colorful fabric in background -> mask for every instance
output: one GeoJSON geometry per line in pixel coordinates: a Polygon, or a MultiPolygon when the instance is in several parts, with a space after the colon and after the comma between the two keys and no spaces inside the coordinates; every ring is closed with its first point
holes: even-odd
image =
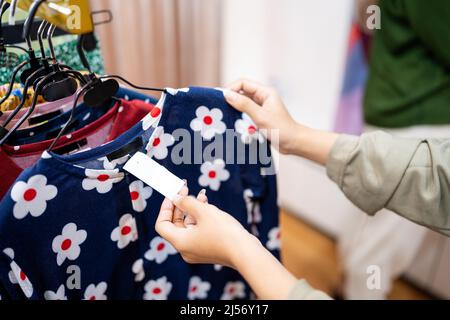
{"type": "Polygon", "coordinates": [[[344,82],[335,122],[335,126],[334,130],[339,133],[359,135],[363,132],[364,121],[363,116],[363,101],[365,88],[368,75],[368,38],[361,30],[357,24],[353,24],[351,28],[347,58],[344,78],[344,82]]]}
{"type": "MultiPolygon", "coordinates": [[[[76,49],[77,45],[77,39],[72,36],[68,36],[69,40],[60,44],[55,45],[55,54],[58,60],[62,63],[76,70],[84,70],[76,49]]],[[[90,64],[92,71],[98,74],[104,74],[104,65],[102,56],[99,47],[91,52],[86,52],[86,56],[90,64]]],[[[5,67],[0,67],[0,84],[5,84],[10,82],[11,76],[14,69],[10,65],[5,67]]],[[[18,56],[17,65],[24,61],[28,59],[28,55],[24,54],[19,54],[18,56]]],[[[50,53],[47,49],[47,56],[50,56],[50,53]]],[[[15,80],[19,83],[19,78],[15,80]]]]}
{"type": "Polygon", "coordinates": [[[169,91],[142,121],[113,141],[96,148],[76,154],[62,156],[45,152],[37,164],[23,172],[0,205],[0,294],[4,299],[59,300],[145,300],[248,299],[252,296],[250,287],[235,270],[217,265],[191,265],[186,263],[171,245],[157,234],[154,227],[163,198],[159,193],[122,169],[124,165],[133,153],[140,151],[148,155],[179,177],[187,179],[191,194],[197,194],[201,189],[206,188],[209,202],[230,213],[250,231],[257,235],[261,241],[277,258],[280,242],[277,201],[276,176],[270,175],[273,163],[251,160],[249,151],[255,149],[270,157],[268,145],[252,122],[244,115],[229,106],[220,90],[201,88],[191,88],[169,91]],[[68,270],[75,266],[80,271],[79,288],[68,286],[68,270]],[[219,142],[227,136],[226,129],[235,130],[240,139],[230,138],[240,144],[231,146],[219,142]],[[182,159],[172,158],[172,153],[181,156],[177,139],[181,144],[193,146],[194,150],[183,149],[182,159]],[[108,158],[114,151],[124,151],[121,158],[108,158]],[[237,164],[244,155],[246,164],[237,164]],[[216,146],[214,155],[210,147],[214,142],[216,146]]]}
{"type": "MultiPolygon", "coordinates": [[[[20,103],[22,99],[23,95],[23,86],[17,83],[13,85],[13,89],[10,95],[7,100],[0,105],[0,111],[4,112],[14,110],[20,103]]],[[[24,108],[30,107],[32,102],[34,94],[34,89],[29,87],[24,108]]],[[[0,98],[3,98],[9,90],[9,84],[5,84],[0,87],[0,98]]],[[[38,96],[37,105],[45,102],[42,96],[38,96]]]]}

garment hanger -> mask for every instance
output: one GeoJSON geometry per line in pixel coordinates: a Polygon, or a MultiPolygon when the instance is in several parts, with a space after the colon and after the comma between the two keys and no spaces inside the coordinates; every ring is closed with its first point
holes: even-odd
{"type": "MultiPolygon", "coordinates": [[[[50,90],[61,89],[60,81],[68,76],[72,77],[76,86],[71,92],[66,92],[67,96],[73,95],[76,91],[78,85],[74,79],[78,79],[82,83],[86,83],[86,80],[81,73],[70,70],[64,70],[60,69],[58,63],[56,63],[49,67],[50,69],[48,74],[43,75],[43,71],[46,71],[46,66],[42,67],[35,71],[26,79],[23,91],[23,96],[21,102],[16,108],[8,117],[0,127],[0,145],[3,145],[6,141],[25,121],[33,112],[37,103],[37,99],[45,85],[50,84],[57,85],[53,86],[46,87],[47,91],[50,90]],[[25,105],[29,87],[33,84],[36,79],[40,79],[36,86],[36,88],[32,104],[25,114],[9,132],[6,128],[7,126],[23,107],[25,105]]],[[[40,28],[40,32],[43,34],[44,28],[40,28]]],[[[28,33],[25,37],[29,38],[28,33]]],[[[47,60],[51,60],[51,58],[46,58],[47,60]]]]}
{"type": "MultiPolygon", "coordinates": [[[[88,76],[83,76],[80,72],[72,70],[57,70],[41,79],[37,85],[32,104],[26,114],[16,123],[14,127],[1,138],[0,145],[4,144],[14,131],[18,129],[34,110],[37,100],[37,98],[46,84],[56,77],[66,75],[79,80],[83,85],[82,89],[78,92],[74,101],[69,119],[53,142],[49,149],[50,152],[63,134],[71,124],[78,101],[82,95],[84,95],[86,105],[93,107],[101,106],[107,101],[112,99],[117,100],[114,95],[119,88],[119,84],[116,79],[120,80],[132,87],[138,89],[151,91],[166,92],[167,89],[138,86],[134,84],[122,77],[117,75],[106,75],[99,78],[90,70],[88,76]]],[[[47,0],[36,0],[30,8],[28,17],[24,25],[23,36],[27,40],[29,37],[32,23],[35,15],[40,5],[47,0]]],[[[92,69],[90,67],[83,50],[83,43],[86,36],[80,35],[77,50],[84,67],[88,70],[92,69]]],[[[22,103],[15,111],[16,113],[23,107],[22,103]]],[[[39,70],[36,70],[31,76],[35,75],[39,70]]],[[[26,43],[31,47],[31,41],[26,43]]],[[[28,82],[29,78],[24,81],[28,82]]]]}
{"type": "MultiPolygon", "coordinates": [[[[26,53],[29,55],[30,59],[24,61],[17,66],[14,70],[11,77],[9,84],[7,93],[4,96],[0,101],[0,105],[4,103],[10,96],[13,90],[14,83],[17,76],[20,71],[28,65],[31,67],[23,72],[20,77],[21,82],[23,83],[26,81],[26,77],[24,80],[24,74],[30,75],[41,67],[39,63],[39,59],[36,56],[34,50],[31,45],[31,39],[29,33],[25,39],[26,42],[29,49],[25,49],[26,53]]],[[[1,0],[0,4],[2,7],[5,3],[10,4],[2,0],[1,0]]],[[[4,132],[0,126],[0,138],[4,132]]],[[[4,14],[5,11],[1,11],[0,13],[4,14]]],[[[7,126],[4,123],[2,126],[3,127],[7,126]]],[[[7,121],[8,124],[11,121],[7,121]]],[[[16,47],[15,45],[11,47],[16,47]]]]}
{"type": "MultiPolygon", "coordinates": [[[[4,132],[7,132],[0,138],[0,146],[7,142],[9,138],[26,120],[34,111],[37,104],[37,100],[39,96],[42,92],[43,87],[50,81],[52,80],[52,78],[60,76],[61,74],[72,77],[75,79],[79,80],[82,84],[85,80],[80,72],[73,70],[58,70],[46,76],[40,80],[37,84],[32,103],[26,112],[9,131],[5,129],[5,126],[3,126],[4,132]]],[[[18,112],[23,106],[22,102],[21,105],[14,110],[14,112],[18,112]]],[[[12,115],[11,113],[10,119],[12,115]]]]}
{"type": "Polygon", "coordinates": [[[24,85],[27,80],[34,72],[42,67],[40,59],[36,57],[35,52],[32,46],[30,34],[31,34],[31,30],[34,20],[36,14],[39,8],[40,4],[41,4],[46,0],[38,0],[33,2],[29,10],[29,14],[24,24],[23,33],[23,38],[25,39],[28,49],[30,57],[30,68],[23,71],[20,77],[20,80],[24,85]]]}
{"type": "MultiPolygon", "coordinates": [[[[2,61],[4,57],[6,60],[8,56],[7,51],[7,47],[11,48],[15,48],[23,50],[27,53],[26,49],[23,48],[19,46],[11,45],[6,45],[5,42],[3,34],[3,27],[1,22],[3,18],[4,13],[7,11],[10,6],[10,4],[4,0],[1,0],[0,3],[0,54],[2,61]]],[[[12,86],[10,84],[7,92],[1,100],[0,98],[0,105],[2,105],[8,98],[13,90],[12,86]]],[[[1,117],[4,113],[0,111],[0,115],[1,117]]],[[[17,74],[18,70],[14,75],[14,79],[17,74]]]]}
{"type": "MultiPolygon", "coordinates": [[[[53,77],[51,82],[45,85],[42,90],[42,95],[45,101],[51,102],[55,101],[71,96],[77,91],[78,85],[75,79],[71,77],[68,77],[63,74],[53,77]]],[[[51,25],[47,33],[50,37],[48,43],[51,44],[51,56],[49,60],[53,62],[52,71],[62,70],[55,57],[53,45],[51,40],[52,32],[51,33],[52,27],[51,25]]],[[[41,50],[41,54],[43,58],[43,63],[48,65],[45,55],[45,49],[43,43],[43,32],[38,32],[38,38],[41,50]]],[[[42,31],[44,31],[46,26],[43,27],[42,31]]]]}
{"type": "Polygon", "coordinates": [[[11,0],[10,7],[10,12],[8,21],[9,25],[15,25],[15,14],[17,6],[17,4],[18,0],[11,0]]]}
{"type": "Polygon", "coordinates": [[[84,95],[84,101],[87,106],[99,106],[109,100],[115,100],[121,103],[121,100],[113,96],[119,89],[119,84],[115,79],[119,80],[138,90],[154,91],[167,93],[167,90],[162,88],[156,88],[139,86],[132,83],[119,75],[106,75],[98,77],[92,73],[87,77],[91,80],[81,88],[77,94],[72,106],[70,117],[50,146],[47,151],[52,151],[60,139],[71,125],[74,117],[77,104],[82,95],[84,95]]]}
{"type": "MultiPolygon", "coordinates": [[[[23,90],[22,98],[20,103],[12,112],[8,117],[3,123],[1,127],[5,128],[12,120],[26,103],[26,98],[28,94],[28,90],[31,85],[34,84],[35,79],[43,75],[43,71],[46,70],[45,67],[41,67],[33,72],[26,80],[24,85],[23,90]]],[[[8,93],[2,100],[1,103],[8,98],[12,90],[16,74],[21,67],[28,63],[24,62],[13,72],[13,77],[11,80],[9,88],[8,93]]],[[[40,31],[42,32],[42,28],[40,31]]]]}
{"type": "MultiPolygon", "coordinates": [[[[0,24],[0,51],[2,54],[6,54],[6,50],[7,48],[11,48],[18,49],[26,53],[28,53],[26,49],[20,46],[16,45],[5,44],[5,41],[3,33],[3,27],[1,23],[0,24]]],[[[1,0],[0,3],[0,23],[3,19],[3,16],[8,9],[9,8],[11,12],[11,10],[10,3],[6,2],[5,0],[1,0]]]]}

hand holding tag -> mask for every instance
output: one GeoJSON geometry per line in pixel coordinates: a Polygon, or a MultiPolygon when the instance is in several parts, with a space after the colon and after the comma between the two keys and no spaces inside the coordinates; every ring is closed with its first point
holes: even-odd
{"type": "Polygon", "coordinates": [[[125,165],[123,169],[135,176],[142,181],[167,198],[173,201],[175,196],[179,193],[185,184],[184,181],[173,174],[165,168],[146,155],[138,151],[125,165]]]}

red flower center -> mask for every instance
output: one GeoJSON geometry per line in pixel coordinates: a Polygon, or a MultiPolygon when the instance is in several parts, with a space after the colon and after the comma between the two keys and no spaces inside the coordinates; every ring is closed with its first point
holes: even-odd
{"type": "Polygon", "coordinates": [[[62,242],[61,247],[61,249],[64,251],[68,250],[71,246],[72,242],[70,239],[66,239],[62,242]]]}
{"type": "Polygon", "coordinates": [[[153,118],[154,118],[158,117],[161,113],[161,109],[155,107],[155,109],[154,107],[150,113],[153,118]]]}
{"type": "Polygon", "coordinates": [[[216,178],[217,175],[215,171],[210,171],[208,174],[209,178],[213,179],[216,178]]]}
{"type": "Polygon", "coordinates": [[[163,291],[158,287],[157,287],[153,289],[153,293],[155,294],[159,294],[163,291]]]}
{"type": "Polygon", "coordinates": [[[27,202],[34,200],[37,195],[37,191],[35,189],[31,188],[27,190],[26,190],[23,196],[25,201],[29,201],[27,202]]]}
{"type": "Polygon", "coordinates": [[[164,243],[160,243],[159,245],[158,243],[157,250],[157,251],[161,251],[165,248],[165,244],[164,243]]]}
{"type": "Polygon", "coordinates": [[[24,281],[25,281],[27,277],[26,278],[26,274],[22,271],[20,271],[19,275],[21,280],[24,281]]]}
{"type": "Polygon", "coordinates": [[[281,232],[278,232],[276,236],[277,239],[280,239],[281,237],[281,232]]]}
{"type": "Polygon", "coordinates": [[[257,133],[256,132],[257,130],[255,126],[251,125],[248,127],[248,133],[251,134],[257,133]]]}
{"type": "Polygon", "coordinates": [[[235,292],[235,288],[234,287],[230,287],[228,291],[231,295],[232,294],[235,292]]]}
{"type": "Polygon", "coordinates": [[[123,226],[125,227],[122,227],[121,232],[121,234],[125,236],[126,235],[128,235],[131,231],[131,227],[127,226],[123,226]]]}
{"type": "Polygon", "coordinates": [[[194,286],[191,288],[191,292],[196,292],[197,290],[197,286],[194,286]]]}
{"type": "Polygon", "coordinates": [[[98,176],[97,179],[98,181],[103,182],[107,181],[109,179],[109,175],[103,174],[102,174],[98,176]]]}
{"type": "Polygon", "coordinates": [[[213,120],[211,116],[205,116],[203,119],[204,123],[207,125],[211,125],[213,122],[213,120]]]}
{"type": "Polygon", "coordinates": [[[131,199],[134,201],[138,199],[139,197],[139,193],[137,191],[134,191],[130,192],[131,199]]]}
{"type": "Polygon", "coordinates": [[[153,142],[153,147],[157,147],[161,142],[160,138],[155,138],[153,142]]]}
{"type": "Polygon", "coordinates": [[[88,299],[91,301],[95,301],[96,300],[96,296],[92,296],[88,299]]]}

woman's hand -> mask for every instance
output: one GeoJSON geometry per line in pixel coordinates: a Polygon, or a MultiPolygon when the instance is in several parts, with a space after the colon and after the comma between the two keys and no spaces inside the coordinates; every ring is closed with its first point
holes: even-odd
{"type": "Polygon", "coordinates": [[[204,191],[200,192],[196,199],[193,197],[187,197],[188,190],[185,186],[174,204],[168,199],[164,199],[156,224],[156,231],[179,251],[184,260],[189,263],[216,264],[227,266],[233,268],[237,268],[238,261],[246,251],[251,250],[255,247],[261,247],[259,240],[252,235],[235,219],[225,212],[220,210],[216,207],[207,203],[207,198],[204,191]]]}
{"type": "Polygon", "coordinates": [[[199,193],[197,199],[187,196],[188,190],[186,186],[174,203],[166,198],[163,203],[156,224],[156,231],[164,238],[171,243],[187,263],[218,264],[236,269],[246,280],[260,299],[286,299],[297,281],[268,250],[263,247],[259,240],[248,232],[238,221],[228,214],[211,205],[207,204],[207,198],[204,191],[199,193]]]}
{"type": "Polygon", "coordinates": [[[255,123],[272,143],[272,145],[284,154],[291,154],[300,156],[316,162],[322,165],[325,165],[332,147],[338,138],[337,134],[308,128],[296,122],[288,112],[282,100],[276,90],[248,80],[238,80],[229,86],[224,95],[228,103],[239,111],[247,114],[255,123]]]}
{"type": "Polygon", "coordinates": [[[288,112],[281,98],[275,89],[257,83],[249,80],[238,80],[230,85],[225,92],[225,97],[228,103],[238,110],[249,115],[258,127],[281,153],[294,153],[296,136],[294,133],[298,133],[303,129],[295,121],[288,112]]]}

